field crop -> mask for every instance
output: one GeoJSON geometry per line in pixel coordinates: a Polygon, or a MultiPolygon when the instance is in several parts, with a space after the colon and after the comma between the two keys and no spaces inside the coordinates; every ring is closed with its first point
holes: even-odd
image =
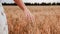
{"type": "Polygon", "coordinates": [[[34,16],[35,18],[35,23],[37,24],[34,25],[30,22],[27,20],[26,19],[26,18],[23,11],[17,6],[4,6],[5,12],[7,17],[9,28],[9,34],[60,34],[60,6],[27,6],[28,8],[34,16]]]}

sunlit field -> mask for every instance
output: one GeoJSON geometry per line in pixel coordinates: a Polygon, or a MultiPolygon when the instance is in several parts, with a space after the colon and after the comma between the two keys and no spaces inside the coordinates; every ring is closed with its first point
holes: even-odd
{"type": "Polygon", "coordinates": [[[5,12],[7,17],[9,28],[9,34],[60,34],[60,6],[27,6],[28,8],[34,16],[35,18],[35,23],[37,24],[33,25],[32,26],[32,22],[28,21],[25,16],[23,11],[17,6],[4,6],[5,12]]]}

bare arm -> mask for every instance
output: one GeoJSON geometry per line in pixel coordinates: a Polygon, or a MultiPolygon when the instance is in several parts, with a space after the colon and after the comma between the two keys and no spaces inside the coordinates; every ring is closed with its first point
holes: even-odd
{"type": "Polygon", "coordinates": [[[34,18],[30,11],[29,11],[25,5],[22,1],[23,0],[14,0],[15,2],[23,11],[28,20],[32,20],[33,22],[33,18],[34,18]]]}
{"type": "Polygon", "coordinates": [[[27,8],[23,2],[22,0],[14,0],[15,2],[23,11],[27,9],[27,8]]]}

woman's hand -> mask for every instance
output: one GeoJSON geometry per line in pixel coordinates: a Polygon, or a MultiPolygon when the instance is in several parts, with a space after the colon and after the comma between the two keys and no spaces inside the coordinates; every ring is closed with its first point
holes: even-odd
{"type": "Polygon", "coordinates": [[[31,13],[29,10],[24,10],[24,13],[27,19],[28,20],[33,22],[35,19],[34,15],[32,14],[31,13]]]}

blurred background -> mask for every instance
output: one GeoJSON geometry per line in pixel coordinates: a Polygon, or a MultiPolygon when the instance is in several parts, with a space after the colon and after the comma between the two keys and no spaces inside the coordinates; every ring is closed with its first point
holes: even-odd
{"type": "MultiPolygon", "coordinates": [[[[54,4],[52,5],[56,4],[54,5],[59,4],[60,6],[60,0],[24,0],[22,1],[26,4],[54,4]]],[[[12,0],[3,0],[3,2],[2,0],[3,4],[14,4],[14,1],[12,0]]]]}
{"type": "Polygon", "coordinates": [[[23,0],[23,2],[27,5],[29,5],[27,7],[34,16],[35,18],[35,20],[36,25],[35,24],[33,25],[32,26],[32,22],[28,21],[25,16],[24,12],[15,4],[13,0],[4,0],[2,1],[4,9],[6,14],[9,27],[9,34],[29,34],[32,32],[30,32],[32,28],[33,30],[32,31],[37,34],[60,34],[60,0],[23,0]],[[38,26],[36,28],[36,29],[35,31],[33,26],[38,26]],[[29,31],[30,33],[28,33],[29,31]],[[16,5],[16,6],[15,7],[15,5],[16,5]],[[32,7],[32,5],[33,5],[33,6],[32,7]],[[43,5],[45,6],[42,6],[43,5]],[[47,5],[47,6],[46,7],[46,5],[47,5]],[[52,5],[53,5],[53,6],[52,7],[52,5]]]}

